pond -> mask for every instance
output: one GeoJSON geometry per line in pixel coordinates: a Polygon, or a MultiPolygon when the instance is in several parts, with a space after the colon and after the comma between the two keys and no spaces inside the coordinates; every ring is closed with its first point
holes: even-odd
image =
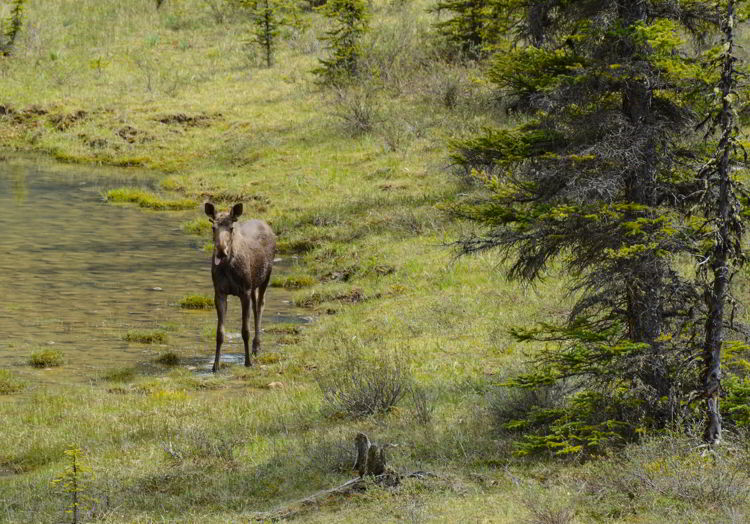
{"type": "MultiPolygon", "coordinates": [[[[214,356],[215,311],[188,311],[178,308],[179,299],[189,294],[213,295],[210,273],[210,255],[201,248],[210,239],[184,234],[180,223],[199,216],[199,210],[180,212],[147,212],[133,205],[107,205],[102,195],[111,187],[126,185],[146,186],[159,182],[156,177],[119,170],[73,168],[18,160],[0,161],[0,368],[8,368],[39,381],[65,382],[90,380],[106,370],[149,362],[168,349],[201,369],[208,369],[214,356]],[[65,362],[62,367],[36,371],[27,364],[32,352],[48,348],[61,351],[65,362]],[[126,333],[133,331],[160,330],[167,333],[167,343],[155,346],[125,341],[126,333]]],[[[280,288],[268,288],[264,323],[305,321],[300,312],[290,305],[290,295],[280,288]]],[[[228,339],[222,349],[228,361],[237,360],[242,350],[239,302],[231,296],[227,324],[228,339]]]]}

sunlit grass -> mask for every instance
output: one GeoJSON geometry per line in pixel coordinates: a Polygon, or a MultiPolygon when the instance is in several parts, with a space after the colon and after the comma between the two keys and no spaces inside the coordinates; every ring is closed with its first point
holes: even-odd
{"type": "MultiPolygon", "coordinates": [[[[212,6],[225,6],[224,1],[166,0],[158,12],[152,0],[50,1],[29,3],[30,29],[22,33],[15,56],[2,62],[1,99],[14,113],[0,117],[0,139],[11,149],[49,154],[67,162],[146,167],[164,174],[157,192],[123,187],[107,194],[108,200],[157,209],[195,209],[182,228],[190,234],[207,235],[210,225],[197,203],[211,198],[225,208],[230,202],[243,201],[246,216],[267,220],[278,234],[278,253],[295,264],[283,274],[275,270],[272,286],[286,288],[314,321],[301,326],[264,322],[263,347],[252,368],[228,364],[217,376],[208,372],[212,356],[197,352],[213,344],[214,328],[187,347],[152,347],[178,338],[172,331],[135,329],[121,337],[144,346],[112,341],[144,354],[142,366],[90,372],[93,385],[35,385],[1,401],[0,500],[9,522],[60,521],[65,499],[49,482],[66,467],[64,451],[74,444],[84,448],[96,477],[91,497],[111,502],[100,518],[108,522],[242,522],[353,477],[351,441],[359,430],[388,445],[389,463],[399,471],[427,470],[439,476],[423,481],[410,480],[393,490],[373,486],[365,493],[315,506],[298,519],[307,522],[524,522],[545,511],[579,508],[578,522],[594,514],[613,521],[663,522],[672,501],[649,498],[640,504],[613,490],[588,494],[589,481],[600,476],[575,464],[515,459],[511,440],[494,426],[488,411],[492,390],[535,346],[520,346],[509,334],[509,327],[565,318],[571,299],[565,293],[564,276],[554,274],[534,288],[505,281],[501,252],[457,259],[449,244],[472,230],[445,214],[443,204],[475,189],[451,173],[446,142],[489,124],[502,110],[474,67],[437,60],[427,32],[434,19],[425,2],[373,2],[375,32],[367,43],[371,64],[381,73],[368,85],[341,94],[317,87],[310,72],[324,52],[317,38],[327,27],[317,13],[305,14],[310,27],[281,42],[275,68],[263,69],[249,46],[250,21],[234,13],[218,24],[212,6]],[[408,394],[385,414],[354,420],[328,412],[317,380],[354,351],[376,361],[398,354],[406,373],[427,392],[430,422],[417,423],[419,408],[408,394]],[[348,125],[358,104],[371,104],[372,131],[356,135],[348,125]]],[[[180,307],[212,309],[214,299],[197,295],[181,299],[180,307]]],[[[699,478],[706,464],[688,461],[679,472],[699,478]]],[[[19,377],[0,369],[0,392],[19,377]]],[[[241,340],[227,340],[224,353],[242,353],[241,340]]],[[[738,507],[733,521],[744,521],[747,507],[738,507]]],[[[690,521],[684,506],[672,521],[690,521]]],[[[645,475],[631,464],[623,470],[645,475]]]]}

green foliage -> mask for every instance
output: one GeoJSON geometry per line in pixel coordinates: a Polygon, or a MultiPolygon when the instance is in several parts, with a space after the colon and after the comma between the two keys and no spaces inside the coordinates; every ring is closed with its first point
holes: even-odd
{"type": "Polygon", "coordinates": [[[25,383],[14,375],[10,370],[0,369],[0,395],[15,393],[24,389],[25,387],[25,383]]]}
{"type": "Polygon", "coordinates": [[[485,191],[453,206],[456,214],[487,227],[484,233],[459,241],[464,253],[500,248],[510,262],[509,276],[530,282],[543,278],[554,266],[569,278],[568,288],[578,298],[566,321],[513,331],[518,340],[545,342],[548,348],[535,354],[535,368],[509,382],[515,387],[536,388],[567,384],[563,402],[553,408],[535,409],[512,422],[514,428],[535,428],[522,442],[521,451],[557,450],[565,454],[592,450],[619,438],[632,438],[644,429],[663,427],[681,413],[700,379],[694,356],[700,351],[706,309],[699,283],[677,266],[682,257],[695,255],[706,239],[708,216],[693,216],[707,199],[711,184],[699,180],[699,173],[713,154],[697,131],[698,115],[708,108],[718,74],[709,59],[717,50],[707,45],[691,49],[684,43],[686,33],[701,37],[717,34],[718,23],[712,2],[685,2],[692,16],[683,18],[660,3],[625,3],[613,14],[602,3],[533,3],[527,8],[515,0],[496,1],[495,5],[513,31],[516,48],[501,49],[493,58],[488,76],[509,109],[525,117],[513,129],[489,128],[479,135],[453,143],[454,159],[485,191]]]}
{"type": "Polygon", "coordinates": [[[27,0],[12,0],[9,17],[1,21],[2,25],[2,36],[3,40],[0,43],[0,55],[5,56],[10,56],[15,41],[20,31],[22,25],[24,8],[27,0]]]}
{"type": "Polygon", "coordinates": [[[432,10],[436,11],[439,15],[448,10],[451,14],[447,20],[436,23],[435,27],[438,33],[462,56],[472,59],[477,59],[485,56],[492,46],[499,43],[504,36],[501,30],[503,19],[497,11],[498,3],[494,0],[440,0],[432,10]]]}
{"type": "Polygon", "coordinates": [[[74,447],[64,451],[64,454],[71,460],[66,467],[52,482],[61,492],[69,497],[69,502],[66,506],[65,512],[71,515],[71,523],[78,524],[81,510],[86,508],[95,501],[89,497],[87,493],[93,480],[93,476],[90,468],[83,464],[83,452],[79,447],[74,447]]]}
{"type": "Polygon", "coordinates": [[[33,367],[39,368],[58,367],[62,365],[64,361],[62,352],[58,350],[46,349],[33,351],[29,359],[29,364],[33,367]]]}
{"type": "Polygon", "coordinates": [[[331,56],[327,59],[320,59],[321,66],[312,71],[318,76],[320,82],[325,85],[345,85],[360,74],[361,42],[362,37],[368,30],[370,16],[364,0],[329,0],[321,9],[323,13],[333,24],[333,28],[325,33],[323,40],[327,42],[331,56]]]}

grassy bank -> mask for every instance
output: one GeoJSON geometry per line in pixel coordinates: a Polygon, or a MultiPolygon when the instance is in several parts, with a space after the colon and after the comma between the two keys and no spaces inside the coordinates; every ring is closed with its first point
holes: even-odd
{"type": "MultiPolygon", "coordinates": [[[[427,470],[436,477],[406,480],[397,488],[370,487],[365,493],[335,497],[289,518],[307,522],[664,522],[746,521],[748,488],[746,439],[733,434],[718,456],[701,456],[690,436],[662,435],[587,463],[582,458],[518,457],[497,413],[518,401],[503,395],[497,385],[537,347],[517,345],[508,334],[509,327],[562,318],[568,312],[562,276],[553,275],[535,289],[504,281],[500,254],[457,259],[449,246],[468,226],[449,218],[441,206],[475,189],[449,165],[446,141],[487,125],[503,108],[481,81],[481,68],[441,60],[442,44],[429,33],[434,17],[423,2],[373,2],[373,30],[363,46],[371,75],[366,82],[341,90],[319,88],[311,72],[325,52],[319,39],[327,25],[316,12],[305,13],[306,27],[284,32],[274,67],[268,69],[248,41],[250,21],[220,0],[166,0],[158,11],[152,0],[31,0],[14,55],[0,61],[0,139],[7,150],[43,154],[70,163],[135,166],[163,173],[161,189],[178,208],[210,198],[224,206],[242,200],[247,214],[267,220],[279,234],[280,257],[295,261],[286,276],[272,285],[294,290],[295,303],[306,308],[315,321],[305,326],[266,326],[265,345],[256,367],[229,366],[217,376],[198,375],[177,360],[143,369],[115,369],[83,386],[43,386],[0,375],[0,522],[60,522],[72,496],[54,482],[71,463],[64,451],[80,447],[85,468],[80,491],[86,497],[84,518],[106,522],[251,522],[310,494],[353,478],[353,437],[359,430],[388,445],[390,464],[399,471],[427,470]],[[357,377],[389,378],[384,387],[398,385],[404,392],[393,409],[373,416],[356,416],[340,401],[346,394],[368,398],[357,377]]],[[[150,208],[170,208],[149,191],[113,193],[112,199],[150,208]]],[[[186,234],[209,235],[199,209],[185,227],[186,234]]],[[[206,334],[206,355],[211,355],[212,339],[206,334]]]]}

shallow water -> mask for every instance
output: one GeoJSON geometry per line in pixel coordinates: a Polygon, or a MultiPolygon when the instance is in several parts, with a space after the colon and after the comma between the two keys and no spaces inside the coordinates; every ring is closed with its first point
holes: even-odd
{"type": "MultiPolygon", "coordinates": [[[[129,184],[147,186],[155,183],[157,179],[125,172],[77,168],[74,173],[47,165],[35,165],[28,162],[0,162],[0,366],[41,381],[67,382],[94,379],[104,370],[148,362],[167,349],[208,366],[213,358],[214,311],[184,312],[176,304],[185,294],[213,295],[210,274],[210,254],[200,249],[207,240],[181,232],[180,222],[199,216],[199,211],[161,213],[141,210],[135,206],[105,204],[102,195],[108,188],[129,184]],[[43,347],[62,351],[66,363],[62,367],[48,370],[34,370],[27,365],[30,353],[43,347]],[[169,340],[162,346],[126,342],[123,337],[130,330],[165,329],[169,340]]],[[[282,289],[268,288],[264,323],[304,321],[303,317],[289,305],[289,297],[282,289]]],[[[231,337],[223,349],[229,361],[242,351],[239,302],[230,296],[227,330],[231,337]]]]}

